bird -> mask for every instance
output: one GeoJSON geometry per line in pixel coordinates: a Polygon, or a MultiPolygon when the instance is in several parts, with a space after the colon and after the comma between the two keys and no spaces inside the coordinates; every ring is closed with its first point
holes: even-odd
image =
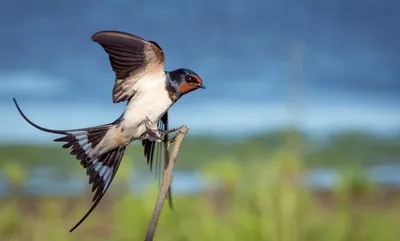
{"type": "MultiPolygon", "coordinates": [[[[169,71],[165,70],[165,58],[163,50],[157,43],[126,32],[110,30],[96,32],[92,35],[91,40],[101,45],[108,56],[110,64],[115,75],[114,85],[112,91],[112,103],[126,102],[125,111],[114,121],[107,124],[84,128],[65,130],[58,130],[45,128],[34,123],[23,113],[15,98],[13,100],[19,113],[29,124],[38,129],[45,132],[62,135],[53,141],[65,143],[62,147],[71,149],[70,155],[75,156],[85,170],[92,188],[93,197],[91,207],[81,219],[70,229],[71,233],[91,214],[104,196],[117,172],[126,148],[132,141],[141,141],[144,150],[144,154],[151,171],[153,163],[162,160],[154,158],[164,155],[164,169],[168,164],[168,144],[174,141],[174,138],[168,139],[168,134],[178,132],[176,128],[168,129],[168,111],[181,97],[198,89],[205,89],[202,79],[192,70],[185,68],[181,68],[169,71]],[[156,148],[157,155],[153,154],[156,148]]],[[[172,207],[171,188],[168,193],[171,209],[172,207]]]]}

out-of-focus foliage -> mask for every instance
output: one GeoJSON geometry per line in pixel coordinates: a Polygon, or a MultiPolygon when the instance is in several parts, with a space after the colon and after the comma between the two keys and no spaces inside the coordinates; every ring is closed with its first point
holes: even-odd
{"type": "MultiPolygon", "coordinates": [[[[393,135],[389,137],[381,136],[358,132],[346,132],[333,135],[327,138],[313,138],[300,133],[297,140],[301,143],[302,151],[302,162],[307,166],[311,167],[324,166],[322,167],[331,166],[336,167],[349,164],[359,164],[359,165],[398,161],[400,156],[400,135],[393,135]]],[[[292,145],[286,140],[293,137],[293,132],[289,131],[277,131],[257,136],[246,138],[228,138],[217,140],[211,138],[199,137],[194,138],[189,135],[185,140],[185,146],[179,154],[180,159],[183,159],[176,168],[179,169],[195,169],[207,163],[214,162],[218,159],[225,159],[227,155],[231,161],[243,162],[262,161],[268,160],[278,150],[287,150],[294,151],[292,145]]],[[[15,162],[21,162],[25,166],[34,166],[40,164],[55,163],[60,166],[65,167],[80,168],[69,154],[68,150],[60,148],[59,144],[52,146],[0,146],[0,163],[11,159],[15,162]]],[[[135,160],[134,165],[138,168],[144,168],[146,164],[143,154],[143,150],[140,144],[134,143],[127,150],[125,155],[129,156],[135,160]]]]}
{"type": "MultiPolygon", "coordinates": [[[[201,194],[190,196],[175,196],[175,211],[168,210],[168,205],[164,206],[156,234],[155,240],[171,241],[184,240],[230,240],[319,241],[365,240],[400,241],[400,201],[396,193],[389,200],[384,190],[371,185],[358,165],[342,166],[343,178],[333,191],[321,190],[310,191],[299,185],[306,163],[290,149],[278,148],[275,152],[260,154],[258,159],[250,154],[248,158],[239,158],[240,153],[247,147],[256,151],[259,147],[245,143],[226,151],[212,154],[212,148],[224,148],[223,143],[219,146],[204,144],[209,149],[195,148],[189,141],[184,143],[186,155],[179,156],[178,166],[190,160],[187,153],[192,151],[207,156],[217,156],[202,164],[202,171],[206,179],[219,181],[217,188],[212,185],[201,194]]],[[[114,240],[143,240],[158,192],[157,186],[151,186],[141,195],[128,192],[124,184],[131,173],[137,171],[130,166],[122,166],[123,175],[117,179],[97,210],[73,233],[67,232],[89,207],[90,196],[65,198],[41,197],[31,197],[21,198],[13,196],[0,201],[0,240],[15,241],[78,240],[114,240]]],[[[341,145],[336,141],[338,148],[330,151],[345,158],[347,145],[341,145]]],[[[8,178],[20,181],[19,175],[12,174],[8,178]]],[[[131,158],[128,154],[123,160],[128,163],[131,158]]],[[[10,173],[23,173],[20,171],[10,171],[10,173]]],[[[339,161],[345,164],[346,158],[339,161]]],[[[276,141],[276,147],[281,145],[276,141]]]]}

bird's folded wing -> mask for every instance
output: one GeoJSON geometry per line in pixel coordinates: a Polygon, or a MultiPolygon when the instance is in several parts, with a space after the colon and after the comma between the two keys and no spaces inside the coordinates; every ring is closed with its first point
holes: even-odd
{"type": "Polygon", "coordinates": [[[113,102],[116,103],[128,100],[134,95],[136,91],[134,87],[146,75],[164,72],[164,54],[160,46],[156,43],[151,41],[147,41],[131,34],[117,31],[102,31],[92,35],[92,40],[100,44],[108,54],[112,68],[116,76],[113,92],[113,102]]]}
{"type": "MultiPolygon", "coordinates": [[[[147,160],[148,165],[150,166],[150,170],[154,169],[153,168],[153,164],[155,164],[155,172],[157,177],[160,178],[164,172],[161,170],[161,163],[163,159],[164,161],[163,167],[164,171],[167,167],[169,162],[169,151],[165,142],[161,142],[151,141],[146,139],[141,142],[144,148],[144,154],[147,160]]],[[[168,130],[168,112],[166,112],[158,122],[158,128],[161,130],[168,130]]],[[[168,191],[168,196],[170,208],[173,209],[172,194],[171,186],[168,191]]],[[[168,141],[168,135],[165,135],[164,141],[168,141]]]]}

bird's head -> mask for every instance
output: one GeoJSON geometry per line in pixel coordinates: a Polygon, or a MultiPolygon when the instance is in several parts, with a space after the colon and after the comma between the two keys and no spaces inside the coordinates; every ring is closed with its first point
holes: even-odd
{"type": "Polygon", "coordinates": [[[175,85],[177,90],[181,96],[188,93],[200,88],[205,89],[205,87],[202,82],[202,79],[194,72],[188,69],[179,69],[169,72],[170,80],[175,85]]]}

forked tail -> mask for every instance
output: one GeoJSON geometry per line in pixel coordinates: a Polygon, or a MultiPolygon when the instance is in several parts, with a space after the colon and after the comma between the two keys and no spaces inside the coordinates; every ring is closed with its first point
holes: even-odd
{"type": "Polygon", "coordinates": [[[71,232],[79,226],[90,214],[98,204],[106,192],[112,181],[117,171],[122,159],[125,150],[125,146],[120,146],[101,154],[96,152],[96,146],[99,145],[102,140],[111,127],[119,123],[119,120],[109,124],[86,128],[67,130],[57,130],[45,128],[38,125],[29,120],[21,110],[17,102],[14,97],[14,102],[20,114],[29,124],[38,129],[46,132],[63,135],[63,136],[54,140],[56,142],[65,142],[62,148],[71,148],[71,152],[86,170],[86,175],[89,176],[89,184],[92,184],[92,192],[96,191],[92,199],[93,205],[83,217],[70,231],[71,232]]]}

